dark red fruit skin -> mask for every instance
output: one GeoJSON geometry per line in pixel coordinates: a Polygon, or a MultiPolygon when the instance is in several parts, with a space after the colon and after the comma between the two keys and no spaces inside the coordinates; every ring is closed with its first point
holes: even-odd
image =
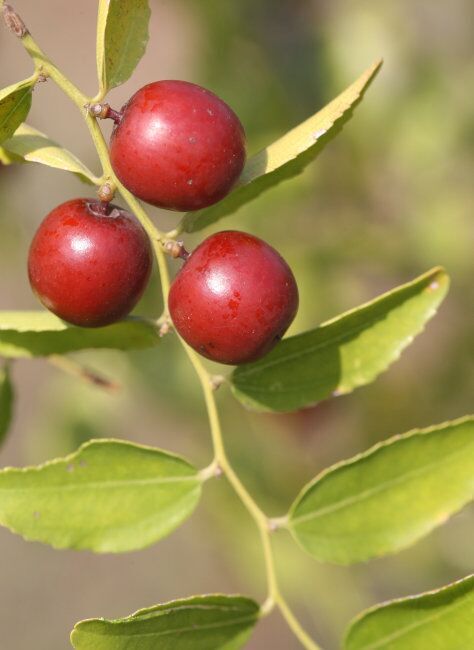
{"type": "Polygon", "coordinates": [[[98,201],[93,199],[75,199],[60,205],[47,215],[39,227],[30,246],[28,261],[28,273],[31,287],[45,307],[67,322],[84,327],[99,327],[113,323],[128,314],[139,300],[147,284],[152,266],[151,247],[145,231],[132,215],[114,205],[109,206],[111,212],[106,216],[97,212],[98,201]]]}
{"type": "Polygon", "coordinates": [[[244,232],[232,231],[223,231],[209,237],[198,246],[185,263],[172,284],[169,296],[169,310],[176,330],[187,343],[205,357],[221,363],[236,365],[256,360],[269,352],[281,338],[295,317],[298,306],[298,291],[295,279],[289,266],[276,250],[260,239],[244,232]]]}
{"type": "Polygon", "coordinates": [[[237,116],[227,104],[211,92],[197,85],[183,81],[163,80],[146,85],[137,92],[122,109],[121,122],[114,127],[110,142],[110,155],[113,168],[120,180],[134,195],[155,206],[180,211],[191,211],[206,207],[222,199],[231,189],[241,174],[245,161],[245,133],[237,116]]]}

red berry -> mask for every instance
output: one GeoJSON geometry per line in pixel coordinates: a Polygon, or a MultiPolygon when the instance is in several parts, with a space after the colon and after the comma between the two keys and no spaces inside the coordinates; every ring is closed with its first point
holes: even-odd
{"type": "Polygon", "coordinates": [[[215,361],[235,365],[256,360],[270,351],[282,337],[294,318],[298,308],[298,291],[295,279],[288,265],[278,252],[262,240],[243,232],[225,231],[210,236],[198,246],[185,263],[173,282],[169,296],[169,308],[171,317],[178,332],[189,345],[206,357],[215,361]]]}
{"type": "Polygon", "coordinates": [[[183,211],[200,209],[219,201],[227,194],[240,176],[245,160],[245,134],[239,119],[227,104],[211,92],[197,85],[182,81],[158,81],[145,86],[135,93],[121,111],[121,120],[114,128],[110,144],[111,161],[115,172],[124,185],[136,196],[158,207],[183,211]]]}
{"type": "Polygon", "coordinates": [[[99,201],[91,199],[75,199],[60,205],[48,214],[40,225],[30,246],[28,265],[30,284],[40,300],[47,308],[66,321],[84,327],[99,327],[115,322],[129,313],[141,297],[148,281],[152,265],[152,258],[149,240],[141,225],[128,213],[119,207],[110,205],[107,215],[100,213],[99,201]]]}

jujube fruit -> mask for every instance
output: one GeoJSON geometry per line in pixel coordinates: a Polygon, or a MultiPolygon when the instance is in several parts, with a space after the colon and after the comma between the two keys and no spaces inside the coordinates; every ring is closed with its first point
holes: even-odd
{"type": "Polygon", "coordinates": [[[197,85],[183,81],[163,80],[146,85],[134,94],[121,110],[110,140],[110,156],[113,169],[123,184],[137,197],[155,206],[180,211],[196,210],[210,205],[222,199],[231,189],[241,174],[245,160],[245,134],[239,119],[229,106],[213,93],[197,85]]]}
{"type": "Polygon", "coordinates": [[[296,315],[298,304],[298,291],[295,279],[289,266],[276,250],[260,239],[244,232],[232,231],[223,231],[209,237],[200,244],[185,262],[172,284],[169,296],[169,311],[176,330],[188,344],[205,357],[223,363],[235,365],[256,360],[270,351],[282,337],[296,315]]]}
{"type": "Polygon", "coordinates": [[[117,206],[109,205],[106,214],[101,213],[101,207],[98,201],[93,199],[74,199],[60,205],[47,215],[38,228],[30,247],[28,261],[28,273],[31,286],[43,305],[65,321],[84,327],[99,327],[115,322],[129,313],[137,303],[147,284],[152,266],[151,247],[145,231],[133,216],[117,206]]]}

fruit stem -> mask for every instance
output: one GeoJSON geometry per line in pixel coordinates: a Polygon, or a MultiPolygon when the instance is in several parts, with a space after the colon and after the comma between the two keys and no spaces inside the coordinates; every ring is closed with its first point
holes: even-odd
{"type": "MultiPolygon", "coordinates": [[[[295,635],[307,650],[321,650],[319,646],[308,636],[288,606],[278,587],[274,556],[270,537],[272,530],[271,522],[257,504],[235,472],[226,454],[211,378],[197,355],[185,342],[180,340],[195,370],[203,390],[210,426],[214,452],[214,460],[210,467],[218,468],[224,474],[257,526],[260,535],[266,570],[268,595],[260,610],[262,616],[267,615],[277,606],[295,635]]],[[[182,231],[182,225],[166,235],[155,226],[137,199],[120,183],[111,166],[107,145],[96,119],[90,112],[91,103],[102,102],[102,91],[93,99],[86,96],[66,77],[60,71],[39,47],[25,27],[26,32],[21,34],[21,41],[35,63],[36,73],[49,76],[70,98],[82,113],[97,151],[103,170],[103,177],[108,179],[118,190],[149,236],[153,247],[160,273],[160,279],[165,307],[161,320],[168,317],[167,301],[170,285],[169,273],[165,257],[165,248],[166,241],[179,235],[182,231]]],[[[60,358],[65,370],[64,357],[60,358]]],[[[22,23],[21,18],[14,12],[18,19],[22,23]]],[[[207,480],[207,471],[203,475],[207,480]]]]}
{"type": "Polygon", "coordinates": [[[26,50],[33,60],[39,73],[48,75],[58,86],[74,103],[82,113],[90,132],[103,169],[103,175],[111,181],[120,193],[153,241],[161,241],[165,239],[165,235],[156,227],[135,198],[120,182],[115,175],[110,163],[107,145],[96,119],[88,112],[92,100],[84,94],[62,73],[37,44],[29,32],[20,39],[26,50]]]}
{"type": "Polygon", "coordinates": [[[106,115],[106,119],[112,119],[117,126],[121,121],[123,116],[121,112],[116,111],[109,106],[109,108],[106,115]]]}
{"type": "MultiPolygon", "coordinates": [[[[27,51],[34,60],[38,70],[48,74],[51,78],[76,105],[82,113],[89,130],[100,160],[103,171],[103,176],[108,178],[118,190],[149,236],[153,246],[159,269],[163,287],[167,290],[164,294],[165,305],[169,289],[169,278],[165,258],[163,254],[162,247],[166,238],[164,233],[155,226],[136,198],[123,186],[115,175],[110,162],[107,145],[96,119],[89,113],[88,109],[84,112],[84,108],[90,106],[90,98],[86,97],[80,90],[65,77],[40,48],[28,32],[21,40],[27,51]]],[[[165,306],[164,316],[168,313],[165,306]]]]}
{"type": "Polygon", "coordinates": [[[99,201],[94,207],[94,211],[100,215],[104,216],[108,216],[110,212],[110,203],[107,201],[99,201]]]}

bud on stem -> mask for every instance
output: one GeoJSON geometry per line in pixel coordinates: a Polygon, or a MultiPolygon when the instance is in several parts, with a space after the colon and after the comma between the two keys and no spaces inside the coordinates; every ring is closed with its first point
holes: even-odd
{"type": "Polygon", "coordinates": [[[4,4],[2,12],[3,18],[5,23],[7,27],[13,34],[19,38],[25,37],[29,32],[25,24],[21,18],[16,12],[10,4],[4,4]]]}
{"type": "Polygon", "coordinates": [[[166,252],[172,257],[176,259],[179,258],[185,261],[190,257],[190,253],[186,250],[182,241],[168,240],[164,245],[166,252]]]}
{"type": "Polygon", "coordinates": [[[97,192],[97,195],[101,202],[108,203],[113,200],[115,193],[115,189],[114,185],[110,182],[106,182],[100,186],[97,192]]]}

